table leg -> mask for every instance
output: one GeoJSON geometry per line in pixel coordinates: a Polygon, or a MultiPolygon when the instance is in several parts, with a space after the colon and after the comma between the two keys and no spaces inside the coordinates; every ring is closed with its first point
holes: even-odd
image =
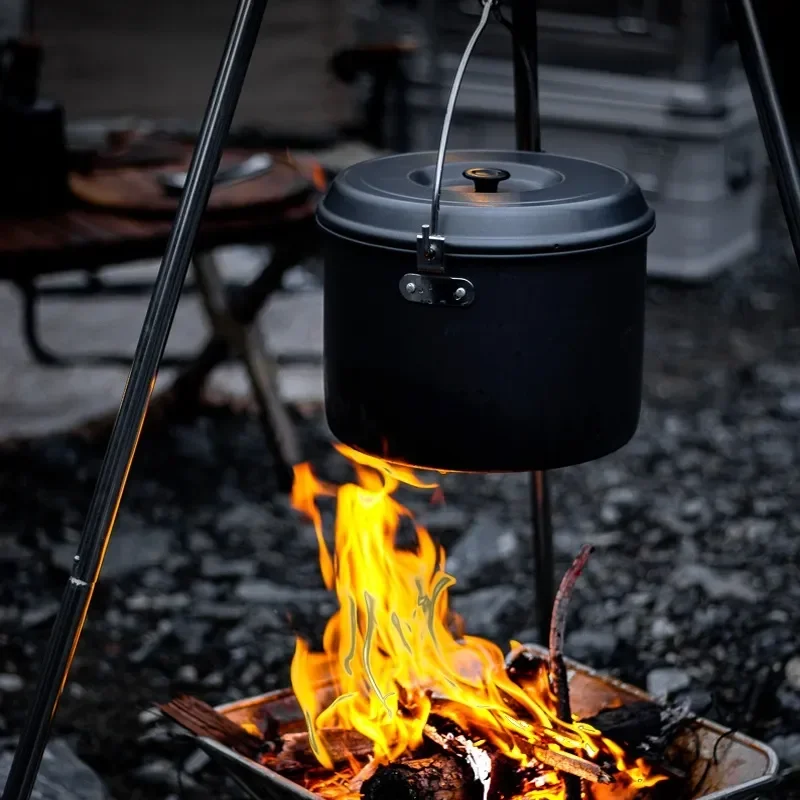
{"type": "Polygon", "coordinates": [[[194,261],[195,273],[203,302],[216,337],[226,342],[231,350],[242,360],[248,372],[269,447],[274,455],[278,480],[281,490],[287,490],[291,487],[293,476],[292,467],[303,459],[294,426],[278,393],[278,373],[276,364],[264,341],[255,319],[249,322],[240,321],[231,312],[218,266],[212,254],[195,254],[194,261]]]}
{"type": "Polygon", "coordinates": [[[64,365],[65,361],[49,349],[42,343],[37,325],[38,319],[37,312],[39,293],[33,280],[22,282],[17,284],[23,296],[23,332],[28,348],[36,361],[40,364],[48,366],[64,365]]]}

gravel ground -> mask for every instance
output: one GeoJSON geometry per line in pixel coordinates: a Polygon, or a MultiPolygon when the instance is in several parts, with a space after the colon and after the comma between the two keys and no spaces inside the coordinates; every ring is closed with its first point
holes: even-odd
{"type": "MultiPolygon", "coordinates": [[[[800,616],[800,285],[775,200],[765,212],[766,240],[762,256],[705,288],[650,286],[645,409],[638,435],[623,451],[601,461],[552,475],[557,558],[564,568],[584,541],[598,548],[576,593],[567,645],[568,654],[657,691],[685,694],[712,717],[773,743],[787,766],[800,764],[800,616]]],[[[117,530],[54,728],[105,781],[115,798],[227,795],[213,769],[177,780],[176,766],[190,753],[185,744],[152,725],[148,707],[184,690],[216,703],[286,685],[294,630],[317,631],[333,609],[317,574],[313,535],[274,491],[268,458],[256,422],[224,409],[146,432],[132,473],[117,530]]],[[[35,441],[2,454],[0,473],[0,562],[6,579],[0,587],[0,737],[18,733],[102,456],[102,444],[91,437],[66,434],[35,441]]],[[[448,548],[458,581],[454,603],[472,631],[504,643],[512,634],[531,640],[531,564],[526,476],[447,476],[443,481],[447,505],[431,507],[424,496],[410,495],[409,503],[448,548]]],[[[301,424],[310,458],[331,478],[347,474],[330,450],[321,419],[301,424]]]]}

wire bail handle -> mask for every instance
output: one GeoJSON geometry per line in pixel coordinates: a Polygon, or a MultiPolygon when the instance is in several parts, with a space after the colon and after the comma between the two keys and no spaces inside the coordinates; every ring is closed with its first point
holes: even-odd
{"type": "Polygon", "coordinates": [[[433,188],[430,223],[421,225],[421,233],[417,235],[417,265],[420,272],[437,273],[444,273],[444,237],[438,233],[439,217],[443,171],[446,152],[456,101],[470,57],[480,37],[488,23],[492,9],[497,5],[498,0],[482,0],[483,8],[480,19],[465,49],[458,67],[449,96],[438,151],[433,188]]]}

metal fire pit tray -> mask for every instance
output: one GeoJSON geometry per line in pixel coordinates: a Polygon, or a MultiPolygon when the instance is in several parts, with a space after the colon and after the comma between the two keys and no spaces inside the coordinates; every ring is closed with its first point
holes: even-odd
{"type": "MultiPolygon", "coordinates": [[[[753,739],[708,720],[700,718],[675,743],[694,759],[690,781],[696,787],[690,800],[745,800],[763,795],[777,782],[778,758],[772,749],[753,739]]],[[[209,756],[227,771],[250,796],[259,800],[320,800],[319,795],[314,794],[259,764],[208,738],[197,737],[198,744],[209,756]]],[[[566,658],[570,676],[572,711],[581,718],[588,718],[610,706],[654,699],[644,691],[566,658]]],[[[305,730],[302,715],[290,688],[218,706],[216,710],[238,723],[257,722],[260,713],[268,708],[271,716],[278,720],[284,732],[305,730]]],[[[526,645],[525,649],[538,657],[547,656],[547,650],[536,645],[526,645]]]]}

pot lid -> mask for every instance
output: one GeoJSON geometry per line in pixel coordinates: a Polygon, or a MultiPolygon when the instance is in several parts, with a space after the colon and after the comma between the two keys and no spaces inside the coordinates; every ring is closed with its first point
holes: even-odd
{"type": "MultiPolygon", "coordinates": [[[[544,153],[504,151],[449,151],[443,172],[438,233],[445,237],[446,254],[515,254],[600,247],[651,233],[655,218],[635,180],[619,169],[586,160],[544,153]]],[[[423,152],[382,157],[355,164],[338,174],[318,208],[318,219],[323,228],[345,237],[386,246],[414,250],[422,225],[430,223],[436,152],[423,152]]]]}

